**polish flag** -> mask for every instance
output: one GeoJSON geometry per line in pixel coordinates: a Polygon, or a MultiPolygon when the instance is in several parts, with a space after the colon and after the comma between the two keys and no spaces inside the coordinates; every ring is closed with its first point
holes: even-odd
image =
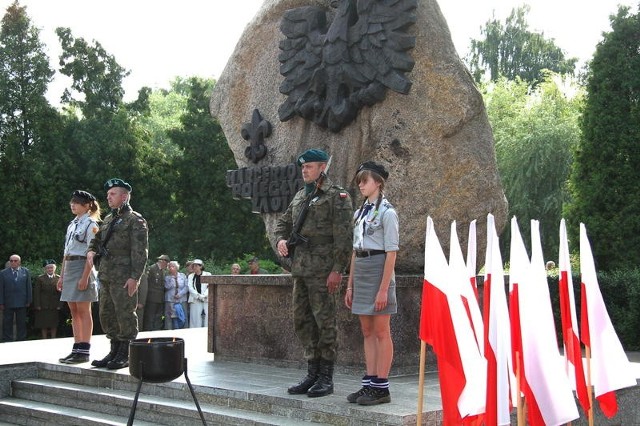
{"type": "Polygon", "coordinates": [[[560,272],[559,283],[559,291],[562,331],[567,374],[577,395],[581,406],[585,413],[588,413],[591,407],[589,399],[582,359],[582,355],[579,335],[571,268],[569,256],[569,248],[565,220],[562,219],[560,225],[560,233],[559,268],[560,272]]]}
{"type": "Polygon", "coordinates": [[[487,364],[478,344],[483,338],[482,317],[478,303],[469,284],[466,264],[465,264],[456,229],[456,224],[454,220],[451,225],[450,238],[450,252],[449,261],[450,277],[447,295],[461,357],[466,383],[465,387],[458,401],[458,408],[465,424],[479,421],[478,415],[485,413],[486,395],[486,378],[487,364]],[[475,330],[479,330],[480,334],[476,334],[475,330]]]}
{"type": "Polygon", "coordinates": [[[590,381],[593,386],[595,396],[603,413],[610,418],[616,415],[618,408],[615,390],[637,385],[629,362],[609,317],[598,283],[592,251],[587,235],[585,225],[580,223],[580,257],[581,279],[581,324],[580,333],[582,341],[590,350],[591,377],[590,381]]]}
{"type": "Polygon", "coordinates": [[[520,263],[526,267],[526,275],[522,275],[519,291],[520,320],[523,356],[524,389],[529,424],[533,426],[541,425],[559,425],[567,423],[579,417],[570,382],[564,371],[563,361],[557,346],[556,333],[540,236],[538,220],[531,220],[531,231],[532,253],[530,264],[526,256],[526,252],[516,222],[511,234],[519,239],[519,255],[524,257],[520,263]]]}
{"type": "Polygon", "coordinates": [[[475,218],[469,225],[468,239],[467,250],[467,260],[466,264],[470,281],[476,300],[478,300],[478,294],[476,278],[477,268],[477,249],[476,222],[475,218]]]}
{"type": "MultiPolygon", "coordinates": [[[[443,420],[445,424],[461,424],[466,417],[477,415],[483,411],[482,401],[478,404],[474,397],[475,389],[485,383],[481,381],[482,375],[474,374],[484,364],[476,365],[470,364],[468,353],[479,353],[462,302],[458,286],[453,281],[450,269],[436,234],[431,217],[428,216],[425,249],[425,262],[421,317],[420,338],[432,346],[437,357],[443,412],[443,420]]],[[[466,282],[466,268],[461,275],[466,282]]]]}
{"type": "Polygon", "coordinates": [[[487,397],[485,419],[485,425],[510,425],[510,410],[515,404],[515,379],[511,362],[511,342],[508,311],[504,280],[504,273],[497,234],[495,228],[494,218],[492,214],[487,215],[487,242],[485,262],[484,299],[484,323],[485,357],[487,361],[487,397]]]}
{"type": "Polygon", "coordinates": [[[437,358],[440,387],[443,410],[443,420],[445,424],[461,424],[462,418],[457,405],[466,383],[463,367],[447,295],[447,284],[450,279],[448,264],[443,252],[435,231],[432,219],[428,216],[425,245],[425,255],[424,278],[421,311],[420,338],[432,346],[437,358]]]}
{"type": "Polygon", "coordinates": [[[461,285],[461,292],[462,300],[473,330],[476,342],[482,356],[484,353],[484,329],[482,315],[477,296],[476,278],[475,274],[476,268],[476,222],[474,219],[469,226],[469,235],[467,251],[467,261],[465,265],[459,243],[455,226],[456,221],[452,222],[449,264],[454,272],[466,270],[467,282],[461,285]]]}

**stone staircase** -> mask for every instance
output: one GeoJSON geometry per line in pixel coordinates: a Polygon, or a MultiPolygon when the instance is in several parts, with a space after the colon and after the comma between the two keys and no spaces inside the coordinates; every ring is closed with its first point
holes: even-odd
{"type": "MultiPolygon", "coordinates": [[[[127,424],[138,383],[137,379],[125,374],[99,369],[84,369],[73,366],[41,363],[31,363],[1,367],[0,374],[10,376],[8,396],[0,399],[0,424],[39,425],[122,425],[127,424]]],[[[336,406],[318,399],[272,396],[229,389],[201,386],[193,386],[206,422],[210,425],[309,425],[313,424],[352,425],[382,425],[415,424],[415,418],[409,419],[391,414],[371,416],[371,412],[354,405],[336,406]]],[[[202,423],[187,383],[175,382],[157,384],[143,383],[135,412],[135,425],[197,425],[202,423]]]]}

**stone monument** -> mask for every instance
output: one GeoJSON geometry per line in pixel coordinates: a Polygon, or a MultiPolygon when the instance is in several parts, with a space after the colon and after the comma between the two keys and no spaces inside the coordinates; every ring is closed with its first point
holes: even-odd
{"type": "Polygon", "coordinates": [[[332,157],[329,173],[333,180],[349,190],[358,205],[362,198],[353,183],[354,172],[361,161],[372,160],[385,164],[390,173],[385,192],[399,213],[401,238],[396,273],[421,274],[423,269],[426,217],[432,216],[444,250],[448,249],[450,222],[456,220],[464,248],[469,221],[478,220],[478,268],[483,266],[487,213],[493,213],[499,233],[506,222],[507,204],[497,171],[493,138],[482,98],[455,49],[445,20],[435,0],[404,0],[388,1],[358,0],[323,1],[317,0],[266,0],[254,18],[247,26],[215,87],[210,104],[211,114],[219,120],[240,170],[232,178],[237,189],[247,189],[241,197],[250,198],[249,190],[262,188],[262,194],[278,193],[279,199],[255,203],[254,210],[260,212],[270,239],[276,219],[299,185],[299,177],[291,166],[298,153],[314,147],[326,150],[332,157]],[[254,181],[266,175],[279,177],[276,184],[254,181]]]}

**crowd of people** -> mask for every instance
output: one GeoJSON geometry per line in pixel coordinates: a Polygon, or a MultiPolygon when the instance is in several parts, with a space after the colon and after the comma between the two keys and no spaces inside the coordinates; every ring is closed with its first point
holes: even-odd
{"type": "MultiPolygon", "coordinates": [[[[320,149],[311,149],[298,156],[304,184],[276,223],[275,238],[278,254],[289,261],[288,269],[293,277],[293,325],[308,364],[306,376],[298,383],[288,388],[288,393],[319,397],[333,393],[333,375],[337,354],[337,297],[348,270],[343,304],[359,319],[362,334],[366,369],[361,388],[347,396],[347,402],[370,405],[390,402],[389,373],[393,358],[393,346],[389,320],[397,311],[394,267],[399,244],[398,214],[383,193],[389,172],[380,164],[370,161],[361,163],[353,178],[364,200],[355,213],[349,192],[331,181],[325,173],[330,156],[320,149]]],[[[41,330],[41,337],[56,337],[63,305],[68,305],[74,339],[72,351],[59,362],[71,364],[89,362],[90,342],[94,329],[92,307],[99,306],[99,325],[110,341],[110,351],[104,358],[92,360],[92,366],[116,369],[128,366],[129,343],[141,331],[203,327],[208,325],[208,284],[201,278],[209,275],[201,258],[187,261],[183,272],[178,261],[163,253],[148,267],[148,231],[145,219],[130,207],[132,186],[117,177],[107,181],[104,186],[110,211],[101,222],[99,204],[93,194],[80,190],[73,192],[70,202],[71,213],[75,216],[68,225],[60,274],[56,275],[56,262],[50,258],[43,263],[43,273],[32,282],[30,272],[21,266],[21,258],[16,254],[10,256],[7,267],[0,272],[0,308],[3,312],[3,341],[24,340],[27,336],[27,315],[30,307],[34,315],[34,326],[41,330]]],[[[267,274],[255,256],[249,260],[247,274],[267,274]]],[[[240,264],[231,264],[231,275],[241,274],[240,264]]]]}

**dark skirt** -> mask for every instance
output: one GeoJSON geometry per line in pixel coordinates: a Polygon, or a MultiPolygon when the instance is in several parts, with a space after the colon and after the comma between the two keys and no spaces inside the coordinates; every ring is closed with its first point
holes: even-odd
{"type": "Polygon", "coordinates": [[[364,315],[374,315],[393,314],[397,313],[395,273],[392,276],[388,290],[387,305],[382,311],[375,311],[375,298],[380,287],[380,282],[382,277],[386,255],[376,255],[364,258],[360,258],[356,257],[354,269],[354,280],[352,311],[353,314],[364,315]]]}

